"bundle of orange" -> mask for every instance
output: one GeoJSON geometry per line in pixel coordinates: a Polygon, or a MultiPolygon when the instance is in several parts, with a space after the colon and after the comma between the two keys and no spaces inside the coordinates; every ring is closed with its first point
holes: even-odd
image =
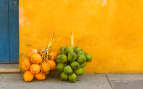
{"type": "Polygon", "coordinates": [[[33,49],[26,55],[21,56],[19,63],[20,70],[24,73],[23,78],[24,76],[24,81],[29,82],[33,80],[34,78],[38,80],[44,80],[46,79],[46,75],[49,74],[50,70],[55,70],[56,66],[56,64],[54,60],[56,56],[56,53],[52,52],[49,53],[48,50],[40,50],[38,51],[37,49],[33,49]]]}

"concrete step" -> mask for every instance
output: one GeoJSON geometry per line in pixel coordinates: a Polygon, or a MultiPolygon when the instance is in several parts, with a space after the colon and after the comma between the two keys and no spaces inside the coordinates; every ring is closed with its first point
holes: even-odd
{"type": "Polygon", "coordinates": [[[18,66],[18,64],[0,64],[0,73],[11,73],[9,72],[13,73],[20,72],[20,70],[18,66]]]}

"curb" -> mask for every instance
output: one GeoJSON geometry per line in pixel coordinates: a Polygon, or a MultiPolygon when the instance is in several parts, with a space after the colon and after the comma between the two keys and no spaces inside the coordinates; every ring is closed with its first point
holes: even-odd
{"type": "Polygon", "coordinates": [[[19,67],[18,69],[18,64],[0,64],[0,73],[19,73],[20,71],[19,67]]]}

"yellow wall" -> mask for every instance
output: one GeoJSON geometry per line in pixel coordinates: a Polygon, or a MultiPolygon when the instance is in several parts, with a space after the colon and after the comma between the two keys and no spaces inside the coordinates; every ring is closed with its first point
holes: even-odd
{"type": "Polygon", "coordinates": [[[71,32],[74,32],[75,38],[75,44],[92,54],[93,58],[93,61],[87,65],[86,69],[85,67],[86,72],[93,73],[143,73],[143,0],[20,0],[20,53],[27,52],[31,48],[39,48],[44,47],[48,44],[51,33],[55,31],[56,35],[55,40],[53,45],[54,49],[58,48],[63,45],[69,45],[70,43],[69,39],[71,32]]]}

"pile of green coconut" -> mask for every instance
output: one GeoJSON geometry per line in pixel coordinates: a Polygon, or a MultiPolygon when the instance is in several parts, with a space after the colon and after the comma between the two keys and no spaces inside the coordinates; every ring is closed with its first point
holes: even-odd
{"type": "Polygon", "coordinates": [[[65,81],[76,82],[78,79],[79,81],[78,76],[79,76],[83,74],[84,74],[84,68],[86,65],[88,61],[89,63],[92,59],[92,58],[90,54],[83,51],[84,50],[78,47],[67,46],[65,47],[61,47],[59,50],[59,52],[55,60],[57,65],[56,68],[57,72],[58,71],[60,79],[65,81]]]}

